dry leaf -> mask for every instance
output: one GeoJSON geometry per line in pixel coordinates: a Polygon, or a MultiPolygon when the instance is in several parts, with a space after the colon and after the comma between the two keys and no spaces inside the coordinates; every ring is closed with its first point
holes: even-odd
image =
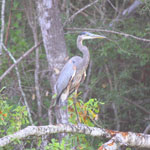
{"type": "Polygon", "coordinates": [[[32,100],[35,100],[35,94],[32,94],[32,100]]]}
{"type": "Polygon", "coordinates": [[[55,68],[54,69],[55,73],[58,74],[60,73],[59,69],[55,68]]]}

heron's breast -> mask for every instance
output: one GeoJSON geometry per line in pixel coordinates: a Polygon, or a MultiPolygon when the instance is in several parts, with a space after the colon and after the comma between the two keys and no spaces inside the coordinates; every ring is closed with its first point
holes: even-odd
{"type": "Polygon", "coordinates": [[[73,77],[71,88],[75,88],[78,84],[80,84],[84,74],[84,73],[83,69],[82,71],[77,71],[74,78],[73,77]]]}

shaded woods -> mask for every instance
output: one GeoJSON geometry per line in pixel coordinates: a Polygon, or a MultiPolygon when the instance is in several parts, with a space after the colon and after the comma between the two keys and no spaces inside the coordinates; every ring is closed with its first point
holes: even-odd
{"type": "Polygon", "coordinates": [[[150,54],[150,23],[149,19],[150,9],[150,2],[141,0],[80,0],[76,1],[72,0],[51,0],[47,1],[43,0],[2,0],[0,4],[0,67],[0,146],[4,146],[4,149],[33,149],[55,149],[53,150],[87,149],[91,150],[98,149],[114,149],[128,150],[150,148],[150,123],[149,125],[150,117],[150,54]],[[81,56],[80,52],[77,48],[76,43],[77,35],[83,31],[87,31],[106,36],[107,40],[100,41],[98,40],[83,42],[89,48],[91,58],[87,72],[86,80],[81,85],[78,91],[77,102],[77,108],[80,122],[87,126],[77,126],[77,119],[73,103],[73,93],[68,99],[68,103],[59,108],[52,107],[55,103],[55,91],[54,86],[61,69],[70,57],[77,55],[81,56]],[[62,125],[59,117],[64,110],[68,107],[69,125],[62,125]],[[64,138],[59,141],[60,134],[64,138]],[[65,132],[68,134],[61,134],[65,132]]]}

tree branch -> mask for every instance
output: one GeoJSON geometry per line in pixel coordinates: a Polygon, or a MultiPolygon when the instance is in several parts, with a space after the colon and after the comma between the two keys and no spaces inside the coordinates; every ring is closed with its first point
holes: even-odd
{"type": "Polygon", "coordinates": [[[93,136],[103,136],[110,137],[110,135],[104,130],[100,128],[90,127],[84,126],[68,125],[64,124],[66,125],[59,124],[61,125],[56,125],[40,126],[29,126],[24,129],[21,130],[15,133],[4,137],[0,139],[0,147],[4,146],[10,143],[16,139],[22,139],[29,136],[40,136],[48,134],[61,133],[65,132],[68,133],[80,133],[93,136]]]}
{"type": "Polygon", "coordinates": [[[146,134],[150,131],[150,123],[145,129],[143,133],[146,134]]]}
{"type": "Polygon", "coordinates": [[[1,27],[0,40],[0,56],[2,53],[2,48],[3,40],[4,32],[5,18],[4,14],[5,12],[5,0],[2,0],[1,13],[1,27]]]}
{"type": "MultiPolygon", "coordinates": [[[[24,100],[24,102],[27,108],[28,114],[29,119],[31,124],[33,124],[33,121],[31,115],[30,109],[27,101],[26,96],[22,88],[20,74],[17,66],[15,66],[16,73],[18,80],[19,88],[24,100]]],[[[11,53],[5,46],[4,44],[2,45],[4,49],[6,52],[6,54],[7,52],[9,56],[13,61],[15,64],[16,62],[16,61],[12,54],[11,53]]]]}
{"type": "Polygon", "coordinates": [[[128,16],[134,12],[139,6],[143,4],[144,3],[140,0],[135,0],[131,5],[122,12],[122,16],[128,16]]]}
{"type": "MultiPolygon", "coordinates": [[[[112,102],[112,106],[114,113],[115,118],[116,128],[118,131],[120,128],[120,123],[118,114],[118,110],[114,101],[112,102]]],[[[104,67],[105,67],[105,71],[107,76],[110,87],[110,91],[111,93],[114,89],[113,86],[113,82],[111,78],[111,73],[110,72],[107,64],[105,64],[104,67]]],[[[117,90],[116,88],[115,90],[117,90]]]]}
{"type": "Polygon", "coordinates": [[[107,0],[108,2],[115,11],[118,12],[117,8],[115,7],[111,1],[112,0],[107,0]]]}
{"type": "Polygon", "coordinates": [[[97,0],[95,0],[95,1],[91,3],[80,9],[69,18],[66,20],[63,26],[65,26],[68,22],[72,21],[75,17],[77,15],[89,7],[93,5],[99,1],[97,0]]]}
{"type": "MultiPolygon", "coordinates": [[[[35,11],[33,7],[33,2],[32,0],[26,1],[28,0],[24,0],[25,11],[28,21],[30,27],[32,31],[34,42],[36,46],[38,43],[37,25],[37,23],[35,11]]],[[[39,49],[40,51],[39,47],[36,48],[35,63],[35,71],[34,75],[35,79],[34,78],[35,82],[35,87],[36,95],[38,110],[38,114],[39,118],[43,117],[42,116],[42,103],[40,91],[39,75],[39,67],[40,69],[39,60],[39,49]]],[[[39,120],[40,122],[40,118],[39,120]]],[[[41,126],[41,123],[40,124],[41,126]]]]}
{"type": "MultiPolygon", "coordinates": [[[[81,15],[85,17],[85,19],[87,19],[90,23],[95,24],[95,21],[93,19],[89,18],[88,14],[87,13],[82,11],[83,12],[80,12],[81,15]]],[[[78,11],[80,9],[75,6],[70,2],[70,6],[75,10],[78,11]]]]}
{"type": "Polygon", "coordinates": [[[13,0],[11,0],[11,4],[10,13],[9,15],[7,29],[6,29],[5,42],[4,43],[7,48],[7,44],[9,35],[10,28],[11,26],[12,14],[13,4],[13,0]]]}
{"type": "Polygon", "coordinates": [[[66,30],[75,31],[84,31],[99,32],[103,32],[115,34],[125,36],[127,38],[128,37],[141,41],[146,42],[150,42],[150,39],[141,38],[130,34],[128,34],[121,32],[113,31],[113,30],[99,29],[85,28],[65,28],[66,30]]]}
{"type": "Polygon", "coordinates": [[[120,146],[139,147],[137,148],[150,148],[150,135],[146,134],[139,133],[127,132],[118,132],[110,130],[106,131],[108,132],[114,137],[100,147],[98,150],[115,150],[119,149],[120,146]]]}
{"type": "Polygon", "coordinates": [[[10,73],[13,68],[19,63],[21,62],[19,61],[21,61],[26,57],[38,47],[41,45],[42,41],[39,42],[39,43],[28,50],[26,50],[28,51],[24,53],[20,58],[16,60],[16,62],[9,67],[0,77],[0,82],[4,79],[7,74],[10,73]]]}
{"type": "Polygon", "coordinates": [[[111,140],[104,144],[98,149],[101,150],[114,150],[118,149],[119,146],[128,146],[146,148],[150,148],[150,135],[146,134],[129,132],[122,132],[109,130],[101,128],[92,127],[84,126],[70,125],[64,124],[66,125],[60,124],[58,125],[39,126],[29,126],[15,133],[4,137],[0,139],[0,147],[6,146],[7,145],[13,141],[17,139],[21,139],[25,138],[29,136],[39,136],[57,133],[76,133],[99,137],[105,137],[110,139],[111,137],[111,140]]]}
{"type": "Polygon", "coordinates": [[[124,11],[120,11],[117,16],[117,17],[113,19],[109,25],[111,27],[113,27],[117,22],[122,20],[126,18],[127,17],[128,17],[135,12],[137,8],[143,4],[144,3],[140,0],[134,0],[134,1],[128,8],[124,9],[124,8],[126,1],[124,1],[121,8],[119,9],[124,11]]]}
{"type": "Polygon", "coordinates": [[[150,111],[147,110],[142,106],[138,104],[136,104],[138,103],[131,100],[127,99],[129,98],[123,97],[122,97],[124,100],[133,105],[134,105],[139,109],[146,114],[150,115],[150,111]]]}

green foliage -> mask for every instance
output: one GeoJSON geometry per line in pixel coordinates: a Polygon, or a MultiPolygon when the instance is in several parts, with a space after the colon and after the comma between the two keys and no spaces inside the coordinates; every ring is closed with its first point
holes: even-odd
{"type": "Polygon", "coordinates": [[[55,139],[51,139],[51,143],[46,146],[45,149],[48,150],[54,149],[57,150],[69,150],[70,148],[70,144],[65,143],[65,140],[61,140],[63,141],[60,143],[55,139]]]}
{"type": "MultiPolygon", "coordinates": [[[[75,135],[68,134],[68,136],[63,139],[61,143],[57,142],[59,141],[55,139],[51,139],[51,141],[45,148],[45,149],[50,150],[50,149],[61,150],[69,150],[73,148],[84,150],[94,150],[96,145],[94,146],[91,145],[94,144],[90,141],[88,136],[87,135],[77,134],[73,134],[75,135]]],[[[100,109],[100,104],[102,105],[105,103],[101,103],[96,99],[91,99],[88,101],[84,103],[83,102],[80,98],[79,94],[80,95],[82,93],[79,93],[78,98],[77,106],[77,110],[79,114],[79,118],[81,122],[89,126],[95,126],[93,122],[96,122],[98,118],[98,114],[100,109]],[[94,120],[96,121],[93,121],[94,120]]],[[[76,115],[73,103],[73,100],[75,95],[73,93],[72,96],[69,97],[69,102],[68,100],[69,106],[69,108],[68,108],[70,116],[69,121],[74,124],[76,124],[76,115]]],[[[95,142],[94,140],[91,141],[95,142]]]]}
{"type": "MultiPolygon", "coordinates": [[[[99,111],[100,109],[100,105],[101,103],[96,99],[90,98],[92,99],[88,99],[90,100],[84,103],[83,102],[81,99],[78,100],[76,104],[77,109],[79,116],[79,118],[80,122],[85,124],[89,126],[95,126],[92,121],[93,120],[97,120],[99,111]]],[[[74,95],[70,96],[68,100],[69,106],[68,111],[69,109],[70,116],[69,120],[70,122],[75,124],[78,122],[76,122],[77,117],[75,111],[74,105],[74,101],[75,95],[73,94],[74,95]]]]}
{"type": "Polygon", "coordinates": [[[142,0],[143,3],[145,3],[141,10],[140,9],[140,14],[145,15],[145,14],[149,14],[150,12],[150,1],[148,1],[142,0]]]}
{"type": "Polygon", "coordinates": [[[68,47],[68,53],[71,58],[73,55],[78,53],[76,45],[76,35],[72,34],[69,34],[65,35],[67,47],[68,47]]]}
{"type": "Polygon", "coordinates": [[[11,134],[21,129],[21,127],[25,127],[24,126],[29,124],[27,111],[25,106],[14,106],[7,103],[8,99],[5,97],[0,96],[0,130],[1,134],[0,137],[3,137],[5,135],[11,134]]]}
{"type": "Polygon", "coordinates": [[[55,139],[51,139],[51,142],[44,148],[47,150],[52,150],[50,149],[59,150],[69,150],[73,148],[83,150],[94,150],[92,146],[90,146],[90,144],[87,140],[86,136],[84,135],[78,134],[74,134],[76,135],[69,135],[63,139],[62,139],[61,143],[57,142],[59,141],[55,139]]]}

